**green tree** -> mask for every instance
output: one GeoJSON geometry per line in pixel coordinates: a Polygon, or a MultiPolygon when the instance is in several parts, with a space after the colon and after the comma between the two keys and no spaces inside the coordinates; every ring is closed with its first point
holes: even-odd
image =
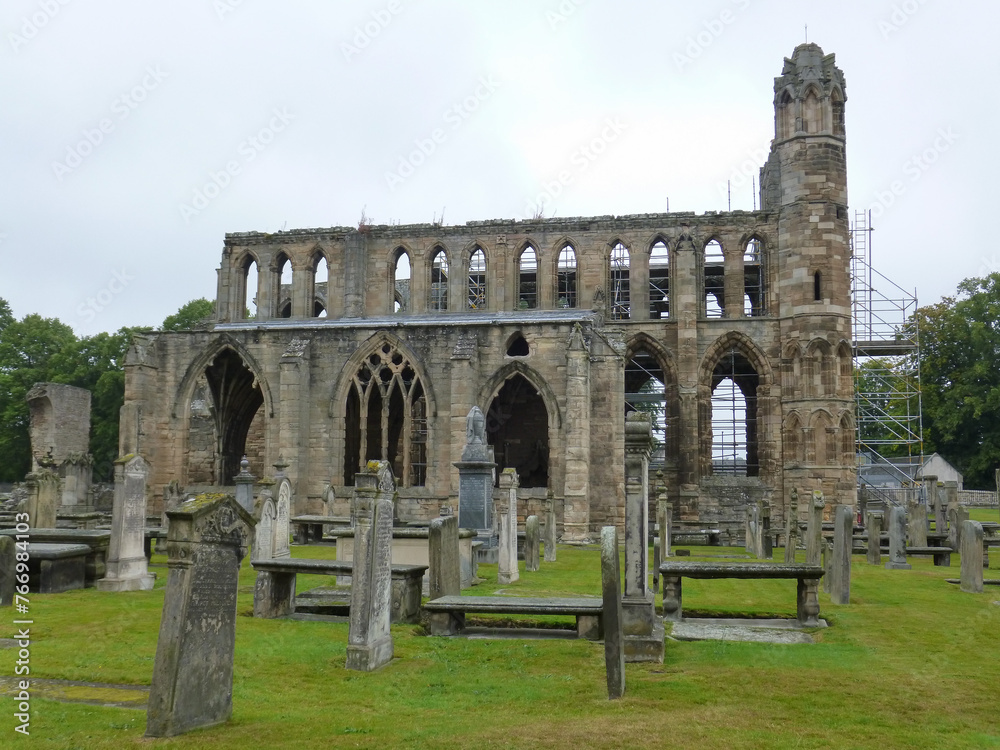
{"type": "Polygon", "coordinates": [[[162,331],[182,331],[195,329],[202,325],[214,315],[214,302],[201,298],[184,304],[176,313],[167,317],[164,321],[162,327],[162,331]]]}

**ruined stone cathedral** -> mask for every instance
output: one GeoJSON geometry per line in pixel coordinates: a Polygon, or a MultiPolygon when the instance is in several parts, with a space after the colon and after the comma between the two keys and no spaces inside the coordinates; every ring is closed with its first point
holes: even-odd
{"type": "Polygon", "coordinates": [[[466,437],[466,414],[477,404],[487,416],[487,435],[499,466],[517,469],[526,508],[550,492],[558,499],[561,538],[579,541],[624,518],[624,436],[627,411],[649,412],[654,433],[651,492],[665,491],[679,520],[728,529],[742,527],[746,502],[768,498],[774,515],[784,515],[794,488],[803,505],[813,490],[823,490],[830,502],[854,503],[856,495],[851,335],[850,260],[845,150],[845,83],[833,57],[811,43],[797,47],[774,82],[775,131],[768,160],[760,172],[760,210],[467,222],[463,227],[427,224],[227,234],[219,270],[215,320],[203,330],[137,337],[127,360],[120,452],[143,454],[152,466],[153,510],[163,501],[163,487],[174,480],[189,490],[232,483],[245,453],[255,476],[271,474],[280,457],[295,488],[295,513],[344,513],[356,471],[369,459],[388,460],[398,478],[401,518],[414,521],[437,516],[441,505],[457,506],[459,462],[466,437]]]}

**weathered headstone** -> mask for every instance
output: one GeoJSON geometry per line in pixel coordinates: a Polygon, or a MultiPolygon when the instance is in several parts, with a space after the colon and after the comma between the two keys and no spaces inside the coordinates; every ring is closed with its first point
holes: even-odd
{"type": "Polygon", "coordinates": [[[49,468],[43,465],[25,477],[27,492],[26,510],[29,515],[29,524],[32,529],[50,529],[56,527],[56,515],[59,502],[59,476],[49,468]]]}
{"type": "Polygon", "coordinates": [[[515,469],[506,467],[501,474],[499,480],[502,500],[497,505],[499,536],[498,583],[503,584],[508,584],[518,580],[519,576],[517,553],[517,491],[519,480],[515,469]]]}
{"type": "Polygon", "coordinates": [[[384,461],[369,461],[365,471],[355,475],[355,504],[357,511],[357,524],[355,528],[350,617],[346,664],[347,669],[371,672],[391,661],[393,654],[393,643],[390,630],[391,586],[391,550],[395,485],[390,465],[384,461]]]}
{"type": "Polygon", "coordinates": [[[760,557],[760,551],[758,545],[758,523],[757,514],[759,510],[755,503],[748,503],[745,508],[745,550],[747,554],[756,557],[760,557]]]}
{"type": "Polygon", "coordinates": [[[544,536],[544,562],[557,562],[557,528],[555,507],[555,503],[552,491],[548,490],[544,508],[545,517],[544,536]]]}
{"type": "Polygon", "coordinates": [[[824,571],[822,582],[823,591],[828,594],[831,592],[832,580],[832,565],[833,559],[832,544],[825,539],[821,540],[822,553],[821,551],[821,560],[824,571]]]}
{"type": "Polygon", "coordinates": [[[831,601],[835,604],[845,605],[850,603],[850,587],[854,518],[853,507],[845,505],[837,505],[834,516],[834,536],[830,587],[831,601]]]}
{"type": "MultiPolygon", "coordinates": [[[[428,541],[429,547],[429,593],[428,600],[432,601],[444,596],[456,596],[461,594],[461,565],[459,545],[459,531],[457,517],[450,515],[433,519],[430,524],[428,541]]],[[[429,616],[432,634],[452,635],[461,631],[464,626],[464,615],[447,612],[431,612],[429,616]]]]}
{"type": "Polygon", "coordinates": [[[608,694],[609,699],[621,698],[625,691],[625,657],[623,623],[622,592],[617,527],[602,527],[601,543],[603,622],[608,694]]]}
{"type": "Polygon", "coordinates": [[[761,500],[758,505],[758,545],[759,557],[766,560],[771,560],[773,556],[773,542],[770,527],[770,506],[768,500],[761,500]]]}
{"type": "Polygon", "coordinates": [[[672,514],[672,508],[670,502],[661,494],[661,498],[657,503],[657,521],[659,529],[658,536],[661,562],[672,556],[672,543],[671,536],[672,514]]]}
{"type": "Polygon", "coordinates": [[[476,530],[478,538],[481,542],[487,559],[491,557],[489,551],[497,547],[496,533],[493,527],[493,489],[496,466],[491,449],[487,443],[485,431],[485,416],[477,405],[468,412],[466,423],[466,444],[463,449],[461,460],[454,464],[459,470],[458,521],[460,528],[476,530]]]}
{"type": "Polygon", "coordinates": [[[937,476],[933,475],[925,475],[923,478],[923,484],[926,490],[927,502],[927,512],[933,516],[935,523],[935,532],[940,533],[945,531],[945,517],[940,495],[940,487],[937,476]]]}
{"type": "Polygon", "coordinates": [[[983,547],[984,531],[980,522],[968,520],[962,522],[961,541],[961,564],[960,587],[963,592],[974,593],[983,593],[983,547]]]}
{"type": "Polygon", "coordinates": [[[268,560],[273,558],[275,519],[276,513],[274,503],[271,498],[265,497],[260,505],[251,557],[252,561],[268,560]]]}
{"type": "Polygon", "coordinates": [[[241,470],[234,478],[235,488],[235,496],[237,501],[248,513],[253,514],[254,510],[254,477],[249,470],[249,462],[246,456],[243,456],[240,464],[241,470]]]}
{"type": "Polygon", "coordinates": [[[911,547],[926,547],[928,542],[927,537],[927,508],[919,496],[911,496],[907,509],[908,518],[907,535],[907,545],[911,547]]]}
{"type": "Polygon", "coordinates": [[[155,575],[148,572],[144,548],[147,501],[146,494],[149,465],[140,455],[130,455],[118,459],[115,463],[114,501],[112,516],[112,526],[105,578],[98,580],[95,586],[102,591],[120,591],[149,590],[153,588],[155,575]]]}
{"type": "Polygon", "coordinates": [[[146,737],[174,736],[198,728],[224,723],[232,714],[232,690],[238,579],[241,561],[247,552],[254,519],[229,495],[201,495],[171,511],[167,545],[169,571],[148,703],[146,737]]]}
{"type": "Polygon", "coordinates": [[[822,531],[823,513],[826,505],[823,493],[817,490],[812,492],[812,499],[809,505],[806,536],[806,564],[811,565],[819,565],[821,560],[822,540],[822,531]]]}
{"type": "Polygon", "coordinates": [[[291,504],[292,493],[290,480],[282,475],[278,483],[277,498],[275,502],[275,517],[272,553],[274,558],[290,557],[290,544],[289,540],[291,531],[290,526],[291,504]]]}
{"type": "Polygon", "coordinates": [[[881,539],[883,515],[869,510],[866,517],[867,547],[867,563],[874,565],[881,565],[881,539]]]}
{"type": "Polygon", "coordinates": [[[625,585],[622,605],[623,609],[626,662],[662,662],[664,654],[664,634],[662,621],[656,616],[653,594],[649,587],[648,527],[649,523],[648,502],[648,463],[652,446],[652,432],[649,414],[633,411],[626,415],[625,435],[625,585]]]}
{"type": "Polygon", "coordinates": [[[798,542],[799,533],[798,524],[798,496],[797,491],[793,489],[791,495],[791,502],[786,512],[784,563],[794,563],[796,560],[796,550],[798,542]]]}
{"type": "Polygon", "coordinates": [[[526,572],[537,572],[540,568],[540,535],[539,520],[537,515],[531,515],[526,518],[525,525],[525,568],[526,572]]]}
{"type": "Polygon", "coordinates": [[[905,538],[906,530],[906,517],[904,509],[898,506],[891,506],[889,510],[888,526],[889,538],[889,561],[884,565],[888,569],[911,569],[911,565],[906,562],[905,538]]]}
{"type": "Polygon", "coordinates": [[[163,493],[163,512],[161,518],[161,524],[164,528],[168,528],[168,519],[167,512],[175,509],[181,505],[184,500],[184,494],[178,480],[174,479],[169,482],[164,488],[163,493]]]}
{"type": "Polygon", "coordinates": [[[957,552],[961,547],[961,535],[964,521],[969,520],[969,513],[967,507],[960,505],[957,501],[957,489],[954,502],[949,504],[947,511],[948,534],[947,545],[957,552]]]}
{"type": "Polygon", "coordinates": [[[16,542],[12,536],[0,536],[0,606],[9,606],[13,603],[16,581],[16,542]]]}

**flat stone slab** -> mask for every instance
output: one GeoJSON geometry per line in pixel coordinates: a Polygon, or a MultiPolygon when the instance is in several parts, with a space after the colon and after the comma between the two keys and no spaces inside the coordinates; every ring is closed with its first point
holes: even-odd
{"type": "Polygon", "coordinates": [[[726,578],[767,579],[812,578],[821,578],[824,573],[823,567],[800,564],[743,563],[739,564],[665,561],[660,564],[660,574],[703,579],[726,578]]]}
{"type": "MultiPolygon", "coordinates": [[[[1000,586],[1000,579],[983,579],[983,585],[989,585],[1000,586]]],[[[960,585],[961,582],[960,579],[948,578],[950,579],[945,579],[946,582],[951,584],[960,585]]]]}
{"type": "MultiPolygon", "coordinates": [[[[33,698],[42,698],[59,702],[145,710],[147,706],[149,687],[141,686],[37,678],[31,677],[31,693],[33,698]]],[[[0,677],[0,694],[15,697],[18,693],[17,681],[24,678],[10,677],[0,677]]]]}
{"type": "Polygon", "coordinates": [[[816,642],[809,633],[801,632],[795,621],[788,621],[788,626],[760,625],[760,621],[744,620],[686,619],[673,625],[671,637],[677,640],[688,641],[716,640],[781,644],[812,644],[816,642]]]}
{"type": "Polygon", "coordinates": [[[430,611],[459,611],[496,614],[553,615],[599,614],[603,613],[603,600],[596,598],[493,597],[486,596],[446,596],[424,603],[423,608],[430,611]]]}
{"type": "Polygon", "coordinates": [[[31,560],[56,560],[88,555],[91,551],[90,546],[83,544],[64,544],[31,542],[29,546],[29,555],[31,560]]]}

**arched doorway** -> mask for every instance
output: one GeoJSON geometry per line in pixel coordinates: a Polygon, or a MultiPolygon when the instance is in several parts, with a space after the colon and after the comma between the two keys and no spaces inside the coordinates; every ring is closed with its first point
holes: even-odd
{"type": "Polygon", "coordinates": [[[518,473],[521,487],[547,487],[549,470],[548,414],[543,398],[535,387],[521,374],[515,374],[507,380],[493,399],[487,411],[487,442],[494,447],[498,470],[505,468],[515,468],[518,473]]]}

